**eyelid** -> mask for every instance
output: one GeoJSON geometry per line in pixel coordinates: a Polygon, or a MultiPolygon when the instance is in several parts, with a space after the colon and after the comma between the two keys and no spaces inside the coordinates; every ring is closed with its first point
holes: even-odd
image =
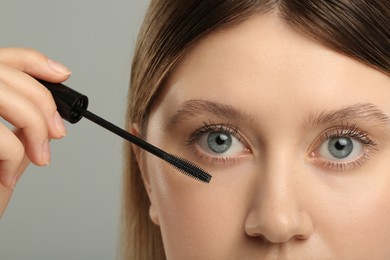
{"type": "Polygon", "coordinates": [[[226,132],[232,135],[238,139],[240,142],[242,138],[242,137],[238,130],[238,127],[230,124],[231,123],[225,123],[217,124],[213,123],[203,122],[203,126],[198,128],[191,134],[187,141],[187,145],[193,143],[198,140],[198,139],[202,134],[220,131],[226,132]]]}
{"type": "Polygon", "coordinates": [[[359,129],[355,124],[341,124],[338,126],[334,126],[324,130],[315,140],[309,148],[308,150],[309,158],[312,161],[316,164],[329,169],[334,169],[342,171],[356,167],[360,166],[364,163],[369,159],[372,152],[377,150],[376,146],[377,144],[373,138],[369,136],[367,132],[359,129]],[[362,154],[358,157],[354,159],[349,161],[329,160],[317,157],[317,152],[320,146],[327,140],[335,137],[347,137],[352,138],[362,143],[364,147],[362,154]]]}
{"type": "Polygon", "coordinates": [[[369,136],[367,132],[359,129],[356,125],[357,124],[345,124],[341,123],[340,125],[330,127],[321,132],[315,142],[309,148],[309,150],[313,150],[313,147],[315,147],[317,141],[317,145],[318,147],[318,142],[322,142],[321,143],[330,138],[336,137],[340,137],[344,136],[354,138],[361,141],[363,144],[376,146],[376,142],[373,138],[369,136]]]}
{"type": "Polygon", "coordinates": [[[203,122],[203,126],[194,131],[190,136],[187,141],[187,145],[192,151],[196,153],[198,157],[209,162],[213,164],[214,163],[233,164],[241,160],[246,155],[251,152],[251,150],[248,143],[239,132],[238,127],[229,123],[218,123],[218,124],[210,122],[203,122]],[[202,135],[213,132],[217,132],[218,131],[222,131],[227,133],[235,137],[245,147],[245,151],[239,155],[229,156],[214,156],[210,154],[200,151],[199,147],[196,147],[199,140],[202,135]]]}

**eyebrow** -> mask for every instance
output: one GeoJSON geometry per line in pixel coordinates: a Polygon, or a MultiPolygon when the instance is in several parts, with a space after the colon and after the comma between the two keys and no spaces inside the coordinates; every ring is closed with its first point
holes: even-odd
{"type": "Polygon", "coordinates": [[[230,105],[211,101],[200,99],[194,99],[183,102],[181,108],[169,119],[168,127],[186,120],[190,120],[197,116],[205,116],[206,113],[208,117],[212,115],[220,119],[226,119],[234,121],[239,121],[252,120],[252,117],[248,114],[245,113],[230,105]]]}
{"type": "MultiPolygon", "coordinates": [[[[305,126],[328,125],[348,121],[362,121],[367,122],[376,126],[390,126],[390,116],[375,105],[371,103],[359,103],[335,110],[327,110],[317,113],[311,113],[305,122],[305,126]]],[[[168,128],[183,121],[192,119],[197,116],[213,115],[220,119],[224,120],[244,121],[249,120],[253,121],[253,117],[249,114],[245,113],[230,105],[225,104],[201,99],[192,99],[184,102],[182,106],[170,119],[168,123],[168,128]]]]}
{"type": "Polygon", "coordinates": [[[387,126],[390,122],[390,117],[384,112],[375,105],[371,103],[357,103],[340,109],[329,111],[325,111],[318,113],[310,115],[306,121],[306,125],[326,125],[333,124],[337,122],[352,121],[362,121],[367,122],[376,126],[382,125],[383,126],[387,126]]]}

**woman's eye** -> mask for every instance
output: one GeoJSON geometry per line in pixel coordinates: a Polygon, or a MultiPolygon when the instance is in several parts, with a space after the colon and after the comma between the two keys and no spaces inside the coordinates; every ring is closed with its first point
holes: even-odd
{"type": "Polygon", "coordinates": [[[200,149],[207,153],[215,155],[224,156],[232,156],[241,153],[245,150],[245,146],[233,135],[225,131],[217,131],[213,132],[203,133],[200,137],[198,142],[200,149]]]}
{"type": "Polygon", "coordinates": [[[314,161],[316,163],[321,166],[329,169],[342,171],[346,169],[350,169],[361,166],[369,159],[372,152],[377,150],[375,141],[369,136],[367,132],[360,130],[353,125],[342,125],[342,126],[329,129],[326,130],[314,144],[314,150],[311,150],[310,156],[314,161]]]}
{"type": "Polygon", "coordinates": [[[339,136],[341,137],[334,137],[330,138],[323,142],[319,148],[319,155],[324,158],[328,160],[339,161],[348,161],[353,160],[359,157],[364,154],[364,145],[359,141],[353,138],[349,137],[345,137],[339,136]]]}

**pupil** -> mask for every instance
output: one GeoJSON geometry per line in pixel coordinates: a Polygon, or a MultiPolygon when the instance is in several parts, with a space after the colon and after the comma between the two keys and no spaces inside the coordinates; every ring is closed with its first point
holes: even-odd
{"type": "Polygon", "coordinates": [[[223,145],[226,141],[228,139],[226,135],[221,135],[223,134],[219,135],[216,139],[216,143],[220,145],[223,145]]]}
{"type": "Polygon", "coordinates": [[[347,140],[345,139],[340,139],[336,142],[335,147],[337,150],[343,150],[347,144],[347,140]]]}
{"type": "Polygon", "coordinates": [[[340,137],[337,137],[330,139],[328,145],[328,150],[332,156],[339,159],[343,159],[347,157],[352,153],[353,149],[353,143],[351,139],[351,138],[340,137]]]}
{"type": "Polygon", "coordinates": [[[210,149],[211,150],[216,153],[220,154],[224,153],[229,150],[232,144],[232,137],[228,134],[221,132],[213,132],[215,133],[210,133],[208,137],[208,145],[210,149]]]}

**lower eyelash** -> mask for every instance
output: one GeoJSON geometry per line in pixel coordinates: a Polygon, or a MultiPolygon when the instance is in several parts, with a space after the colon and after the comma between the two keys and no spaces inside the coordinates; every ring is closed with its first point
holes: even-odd
{"type": "MultiPolygon", "coordinates": [[[[373,139],[369,137],[367,132],[358,129],[355,124],[345,124],[341,123],[339,127],[334,127],[330,130],[328,129],[326,133],[321,136],[320,140],[320,144],[329,139],[337,137],[347,137],[356,139],[364,145],[364,150],[362,155],[352,161],[341,162],[325,160],[317,158],[313,158],[314,162],[320,165],[325,168],[331,169],[335,169],[341,172],[347,170],[362,166],[365,162],[369,160],[371,153],[378,150],[376,147],[376,143],[373,139]]],[[[314,151],[309,154],[314,155],[314,151]]],[[[314,146],[318,148],[318,145],[314,146]]]]}
{"type": "Polygon", "coordinates": [[[191,149],[197,156],[197,157],[207,162],[212,165],[212,164],[221,165],[232,165],[238,162],[242,159],[242,156],[228,157],[224,157],[220,156],[218,157],[214,156],[210,156],[200,151],[194,146],[193,145],[191,149]]]}
{"type": "Polygon", "coordinates": [[[370,156],[369,153],[365,152],[363,152],[365,153],[356,160],[348,162],[342,162],[326,161],[324,160],[316,163],[320,163],[322,167],[330,169],[335,169],[341,172],[358,167],[362,166],[365,162],[369,160],[370,156]]]}
{"type": "Polygon", "coordinates": [[[199,150],[196,146],[196,144],[201,136],[208,133],[220,131],[227,133],[235,137],[240,141],[242,139],[238,131],[238,127],[233,125],[229,123],[217,124],[209,122],[203,122],[203,126],[199,128],[194,132],[191,135],[186,142],[190,150],[197,155],[197,157],[201,159],[206,161],[211,164],[218,164],[218,165],[222,164],[224,165],[229,164],[233,164],[243,159],[243,156],[211,156],[204,153],[199,150]]]}

